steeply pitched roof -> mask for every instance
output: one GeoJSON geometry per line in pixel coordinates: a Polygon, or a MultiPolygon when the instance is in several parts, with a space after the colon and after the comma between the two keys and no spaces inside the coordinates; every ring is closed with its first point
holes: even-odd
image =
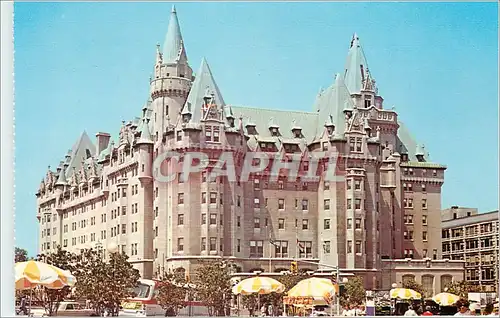
{"type": "Polygon", "coordinates": [[[226,105],[213,76],[210,68],[205,58],[203,58],[190,92],[182,110],[182,114],[191,113],[191,122],[199,123],[202,118],[202,107],[204,104],[204,99],[208,94],[213,96],[214,101],[217,106],[225,112],[227,112],[226,105]]]}
{"type": "Polygon", "coordinates": [[[335,82],[318,96],[315,107],[318,111],[318,118],[316,127],[315,138],[319,138],[324,130],[324,125],[326,120],[331,120],[335,126],[335,136],[339,137],[343,135],[345,130],[345,116],[343,112],[345,108],[353,109],[354,105],[349,92],[344,82],[343,77],[339,74],[337,74],[335,82]]]}
{"type": "MultiPolygon", "coordinates": [[[[409,160],[413,161],[417,160],[416,156],[417,142],[413,137],[407,128],[404,123],[398,120],[399,127],[397,137],[397,142],[396,146],[395,151],[401,153],[407,153],[409,160]]],[[[430,159],[426,151],[424,154],[424,159],[428,162],[430,159]]]]}
{"type": "Polygon", "coordinates": [[[345,72],[344,77],[346,85],[350,93],[359,93],[363,86],[363,82],[367,74],[368,66],[366,58],[358,37],[357,34],[354,34],[352,39],[345,66],[345,72]]]}
{"type": "Polygon", "coordinates": [[[67,169],[65,171],[66,176],[66,180],[68,180],[73,172],[74,169],[78,171],[81,167],[83,161],[88,158],[96,155],[96,146],[92,142],[86,132],[84,131],[78,140],[74,145],[69,153],[69,160],[67,169]]]}
{"type": "Polygon", "coordinates": [[[187,60],[187,57],[182,36],[175,6],[173,6],[171,11],[170,20],[166,37],[163,48],[163,63],[174,63],[179,60],[183,59],[187,60]]]}

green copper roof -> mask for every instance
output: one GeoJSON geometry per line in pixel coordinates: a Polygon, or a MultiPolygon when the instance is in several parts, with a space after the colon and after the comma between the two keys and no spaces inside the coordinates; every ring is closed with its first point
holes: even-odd
{"type": "Polygon", "coordinates": [[[401,166],[406,167],[414,167],[429,168],[446,169],[447,167],[447,166],[435,163],[427,162],[410,161],[408,162],[403,162],[402,161],[401,166]]]}
{"type": "MultiPolygon", "coordinates": [[[[407,153],[409,160],[416,160],[416,155],[417,143],[407,128],[404,123],[398,120],[399,127],[397,137],[397,142],[396,146],[395,151],[401,153],[407,153]]],[[[428,153],[424,153],[424,160],[429,161],[428,153]]]]}
{"type": "Polygon", "coordinates": [[[320,94],[316,101],[315,109],[317,109],[319,117],[316,123],[316,127],[315,138],[319,138],[324,130],[325,121],[329,121],[335,125],[335,132],[334,136],[338,137],[343,135],[345,130],[345,116],[343,112],[344,108],[352,109],[354,106],[349,92],[345,84],[343,77],[339,74],[337,74],[334,83],[320,94]]]}
{"type": "Polygon", "coordinates": [[[149,143],[151,144],[153,143],[153,139],[150,131],[149,120],[145,118],[143,119],[143,123],[141,126],[141,131],[140,129],[141,134],[139,140],[136,142],[139,144],[149,143]]]}
{"type": "Polygon", "coordinates": [[[363,86],[363,82],[366,77],[367,73],[368,66],[366,58],[363,49],[360,44],[359,37],[355,33],[352,39],[345,66],[345,72],[344,77],[346,85],[350,93],[359,93],[363,86]]]}
{"type": "Polygon", "coordinates": [[[187,58],[182,37],[179,23],[176,11],[173,5],[172,9],[166,37],[163,48],[163,63],[174,63],[181,59],[181,56],[187,60],[187,58]]]}
{"type": "Polygon", "coordinates": [[[68,179],[72,173],[73,169],[79,170],[82,164],[82,161],[86,159],[90,156],[94,156],[96,151],[96,146],[92,142],[86,132],[84,131],[79,138],[72,148],[69,154],[69,158],[68,167],[65,171],[66,179],[68,179]]]}
{"type": "Polygon", "coordinates": [[[222,96],[213,76],[210,68],[205,58],[203,58],[190,92],[182,111],[182,114],[191,113],[191,122],[197,123],[200,122],[202,115],[202,107],[204,104],[204,97],[213,95],[216,105],[226,113],[228,112],[227,108],[222,96]]]}

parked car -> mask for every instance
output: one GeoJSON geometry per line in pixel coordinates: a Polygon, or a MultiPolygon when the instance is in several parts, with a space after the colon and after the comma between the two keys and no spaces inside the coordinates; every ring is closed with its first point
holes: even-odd
{"type": "MultiPolygon", "coordinates": [[[[93,310],[87,309],[83,306],[77,302],[69,301],[65,301],[60,303],[57,312],[57,316],[69,317],[76,316],[86,317],[91,316],[97,316],[93,310]]],[[[33,316],[37,317],[40,316],[47,316],[44,310],[39,309],[35,310],[35,308],[32,312],[33,316]]]]}

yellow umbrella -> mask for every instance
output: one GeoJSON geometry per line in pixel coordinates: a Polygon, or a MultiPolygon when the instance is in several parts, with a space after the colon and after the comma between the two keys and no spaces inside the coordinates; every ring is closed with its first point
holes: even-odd
{"type": "Polygon", "coordinates": [[[452,306],[461,298],[458,296],[450,293],[444,292],[440,293],[439,293],[432,297],[432,300],[441,306],[452,306]]]}
{"type": "Polygon", "coordinates": [[[334,285],[330,279],[313,277],[301,281],[288,291],[287,295],[290,297],[323,297],[328,302],[337,291],[337,285],[334,285]]]}
{"type": "Polygon", "coordinates": [[[53,289],[59,289],[65,286],[74,286],[76,279],[70,272],[42,262],[34,261],[29,261],[25,262],[20,262],[15,264],[15,279],[16,289],[30,289],[36,286],[42,286],[53,289]]]}
{"type": "Polygon", "coordinates": [[[395,288],[390,290],[390,298],[393,299],[397,299],[395,298],[407,300],[410,299],[421,299],[421,294],[411,289],[405,288],[395,288]]]}
{"type": "Polygon", "coordinates": [[[268,294],[273,292],[282,293],[286,287],[283,284],[276,280],[268,277],[262,277],[258,276],[245,279],[241,281],[232,288],[233,294],[240,294],[244,295],[255,294],[268,294]]]}

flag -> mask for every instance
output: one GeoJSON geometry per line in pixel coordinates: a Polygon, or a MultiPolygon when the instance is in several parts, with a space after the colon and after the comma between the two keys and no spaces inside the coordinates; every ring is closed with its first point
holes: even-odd
{"type": "Polygon", "coordinates": [[[300,252],[304,252],[304,246],[302,242],[300,242],[297,238],[297,245],[300,251],[300,252]]]}

